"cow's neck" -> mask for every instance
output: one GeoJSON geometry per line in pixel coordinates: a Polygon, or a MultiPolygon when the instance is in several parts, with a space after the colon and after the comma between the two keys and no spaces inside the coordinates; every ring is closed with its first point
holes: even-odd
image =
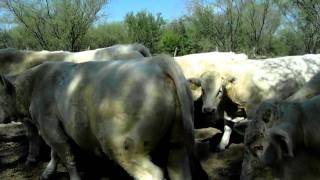
{"type": "Polygon", "coordinates": [[[29,116],[29,109],[31,101],[31,98],[33,94],[33,88],[35,84],[37,78],[42,78],[36,76],[37,72],[35,69],[30,69],[20,74],[15,77],[14,83],[16,90],[16,106],[18,113],[19,113],[24,116],[29,116]]]}

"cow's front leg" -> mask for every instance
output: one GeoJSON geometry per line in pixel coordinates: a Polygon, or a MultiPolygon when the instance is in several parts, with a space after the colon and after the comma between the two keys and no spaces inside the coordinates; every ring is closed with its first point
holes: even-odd
{"type": "MultiPolygon", "coordinates": [[[[59,124],[59,120],[55,118],[51,118],[52,116],[43,116],[39,117],[41,120],[39,124],[40,124],[40,128],[39,129],[42,136],[45,141],[51,148],[54,151],[68,171],[70,178],[70,180],[81,180],[79,173],[77,170],[76,164],[75,157],[70,144],[69,143],[69,139],[62,128],[61,124],[59,124]]],[[[49,163],[41,178],[43,179],[47,179],[46,175],[47,177],[46,171],[49,172],[49,177],[55,172],[50,170],[55,168],[49,164],[51,163],[49,163]]]]}
{"type": "Polygon", "coordinates": [[[225,114],[225,119],[223,136],[222,137],[220,142],[218,146],[218,150],[222,151],[225,150],[227,145],[229,144],[231,135],[233,130],[234,125],[239,124],[242,122],[246,122],[247,120],[246,118],[242,117],[237,117],[232,119],[232,118],[226,115],[225,114]]]}
{"type": "Polygon", "coordinates": [[[224,130],[223,135],[220,142],[218,146],[218,150],[222,151],[225,150],[226,146],[229,144],[232,131],[232,127],[231,129],[230,125],[224,125],[224,130]]]}
{"type": "Polygon", "coordinates": [[[175,147],[170,149],[168,160],[168,172],[169,176],[171,179],[180,180],[191,180],[192,178],[191,170],[189,164],[190,164],[187,151],[186,148],[182,147],[175,147]]]}

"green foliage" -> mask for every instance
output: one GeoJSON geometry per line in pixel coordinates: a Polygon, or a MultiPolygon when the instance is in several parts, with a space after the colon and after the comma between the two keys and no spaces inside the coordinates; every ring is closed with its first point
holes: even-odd
{"type": "Polygon", "coordinates": [[[291,28],[295,30],[299,35],[302,35],[302,40],[304,47],[304,53],[320,53],[320,4],[319,0],[297,0],[293,1],[285,0],[278,0],[280,1],[275,1],[284,13],[285,20],[290,24],[291,28]]]}
{"type": "Polygon", "coordinates": [[[85,44],[89,46],[90,48],[91,49],[95,49],[101,47],[106,47],[111,46],[115,44],[124,44],[129,42],[127,33],[126,28],[123,22],[112,22],[114,23],[110,23],[99,25],[95,27],[90,28],[88,33],[85,38],[85,44]]]}
{"type": "Polygon", "coordinates": [[[18,25],[24,27],[29,33],[39,44],[41,48],[50,50],[59,49],[63,49],[73,51],[77,51],[81,49],[81,43],[92,23],[98,18],[97,14],[107,1],[108,0],[36,0],[26,1],[6,0],[5,3],[7,9],[15,18],[18,25]]]}
{"type": "Polygon", "coordinates": [[[172,31],[165,31],[162,35],[159,43],[159,47],[162,51],[166,53],[171,54],[173,55],[176,48],[178,48],[180,42],[180,38],[179,35],[172,31]]]}
{"type": "Polygon", "coordinates": [[[159,41],[160,37],[162,33],[163,26],[165,22],[160,13],[154,15],[146,11],[141,11],[135,14],[131,12],[127,14],[124,20],[128,30],[128,35],[131,42],[136,42],[141,43],[148,47],[152,53],[158,53],[159,51],[157,45],[159,41]]]}
{"type": "Polygon", "coordinates": [[[188,30],[189,30],[191,39],[193,39],[193,45],[194,47],[198,47],[203,51],[211,51],[218,47],[222,49],[223,49],[224,45],[224,35],[223,22],[219,20],[219,16],[215,15],[214,10],[212,6],[203,6],[199,4],[194,4],[192,17],[191,15],[190,20],[191,23],[188,30]]]}
{"type": "Polygon", "coordinates": [[[7,31],[3,30],[1,30],[0,33],[0,48],[5,48],[10,47],[11,36],[9,35],[7,31]]]}
{"type": "Polygon", "coordinates": [[[10,37],[10,42],[8,47],[14,47],[18,49],[27,49],[42,50],[42,48],[39,44],[36,39],[32,38],[32,36],[25,28],[21,26],[18,26],[7,31],[10,37]]]}
{"type": "Polygon", "coordinates": [[[281,56],[285,55],[289,55],[304,54],[304,47],[302,41],[303,43],[303,34],[294,31],[288,27],[286,29],[282,29],[277,36],[276,39],[277,42],[273,42],[274,52],[275,50],[276,54],[281,56]]]}
{"type": "Polygon", "coordinates": [[[194,49],[191,42],[190,41],[191,38],[189,37],[188,30],[187,25],[188,27],[188,19],[184,17],[180,18],[172,21],[173,22],[168,23],[164,30],[164,31],[159,42],[159,47],[162,51],[162,52],[170,54],[179,56],[191,53],[191,50],[194,49]]]}
{"type": "Polygon", "coordinates": [[[165,21],[160,14],[153,14],[144,10],[136,13],[128,13],[123,21],[119,22],[93,24],[99,18],[98,13],[107,0],[70,0],[33,0],[27,1],[7,0],[0,3],[0,48],[11,47],[22,49],[38,49],[79,51],[88,48],[92,49],[119,44],[138,42],[148,47],[153,54],[162,53],[179,56],[187,54],[218,50],[225,51],[243,52],[252,57],[261,55],[270,56],[281,56],[320,52],[320,2],[312,0],[300,0],[296,1],[282,0],[277,1],[271,0],[217,0],[213,1],[191,0],[189,4],[188,14],[175,20],[165,21]]]}

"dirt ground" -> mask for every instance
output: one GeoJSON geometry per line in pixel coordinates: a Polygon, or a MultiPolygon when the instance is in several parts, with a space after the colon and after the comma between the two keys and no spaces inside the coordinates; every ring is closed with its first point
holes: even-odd
{"type": "MultiPolygon", "coordinates": [[[[201,159],[201,164],[212,180],[234,180],[239,179],[244,148],[243,144],[231,144],[228,149],[222,152],[216,152],[213,146],[218,143],[211,141],[216,141],[214,137],[204,142],[199,144],[198,153],[201,159]]],[[[48,162],[48,159],[42,161],[30,168],[26,168],[23,163],[25,160],[27,149],[27,144],[21,140],[14,142],[15,140],[8,142],[0,142],[0,180],[32,180],[39,179],[39,176],[48,162]]],[[[104,172],[96,177],[92,176],[93,172],[95,174],[96,169],[92,171],[91,175],[81,173],[81,175],[84,179],[93,180],[124,179],[128,179],[128,175],[114,165],[106,167],[106,166],[97,164],[94,162],[88,162],[89,166],[102,166],[96,171],[104,172]],[[116,175],[110,175],[110,172],[120,172],[116,175]]],[[[51,179],[58,180],[66,180],[69,178],[66,169],[60,164],[58,167],[56,175],[51,179]]]]}

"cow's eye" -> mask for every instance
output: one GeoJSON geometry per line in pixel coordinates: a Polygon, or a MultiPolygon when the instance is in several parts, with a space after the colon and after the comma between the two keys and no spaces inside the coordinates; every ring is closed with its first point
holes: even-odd
{"type": "Polygon", "coordinates": [[[223,90],[219,89],[216,96],[219,97],[222,95],[222,91],[223,90]]]}

